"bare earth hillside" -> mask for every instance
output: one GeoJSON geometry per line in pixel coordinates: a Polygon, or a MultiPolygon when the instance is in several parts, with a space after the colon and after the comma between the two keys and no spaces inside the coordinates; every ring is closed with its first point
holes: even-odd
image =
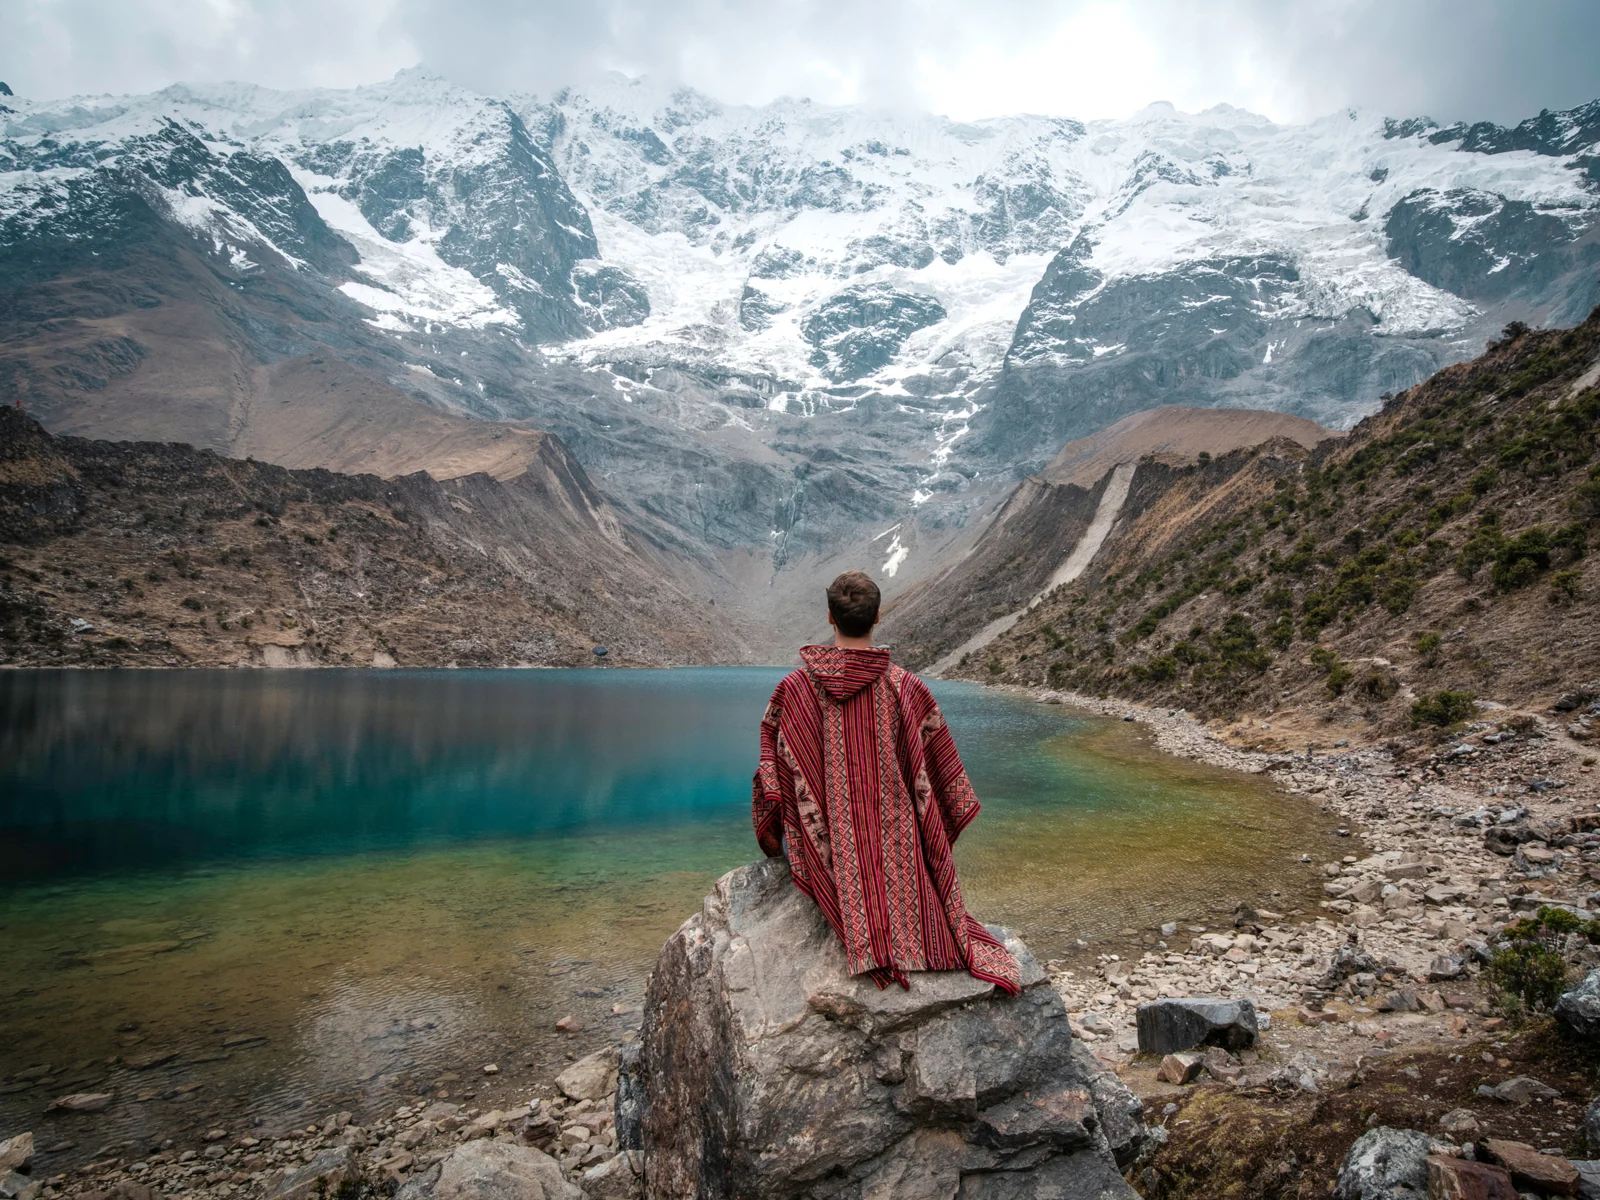
{"type": "Polygon", "coordinates": [[[421,472],[390,480],[230,459],[180,444],[98,442],[50,435],[16,409],[0,409],[0,665],[431,666],[582,665],[600,661],[593,648],[606,647],[605,662],[645,665],[741,661],[743,644],[737,624],[691,593],[704,590],[675,576],[625,524],[552,435],[525,434],[525,469],[504,482],[480,472],[441,482],[421,472]]]}

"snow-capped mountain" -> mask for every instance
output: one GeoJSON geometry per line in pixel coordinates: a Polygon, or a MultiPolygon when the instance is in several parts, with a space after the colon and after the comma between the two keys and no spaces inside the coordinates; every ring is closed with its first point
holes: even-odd
{"type": "Polygon", "coordinates": [[[1597,262],[1592,247],[1572,250],[1600,211],[1594,177],[1600,106],[1540,118],[1516,131],[1446,130],[1346,111],[1305,127],[1284,127],[1226,105],[1194,116],[1158,104],[1126,120],[1087,123],[1034,116],[964,123],[786,101],[746,109],[624,80],[518,108],[545,132],[563,174],[594,216],[603,255],[646,283],[654,309],[644,321],[561,348],[589,363],[715,367],[759,382],[764,405],[808,413],[851,403],[866,390],[928,411],[937,424],[936,453],[982,408],[989,452],[1032,462],[1075,436],[1156,402],[1221,402],[1283,408],[1342,426],[1369,410],[1377,397],[1477,348],[1484,309],[1516,299],[1542,317],[1578,320],[1600,296],[1591,278],[1571,278],[1597,262]]]}
{"type": "Polygon", "coordinates": [[[180,86],[147,96],[39,102],[0,94],[0,381],[54,425],[88,433],[136,429],[165,363],[183,364],[183,332],[157,320],[183,302],[208,315],[234,381],[207,400],[208,366],[189,365],[184,403],[149,431],[227,448],[229,431],[264,402],[254,379],[276,361],[336,359],[387,389],[460,414],[529,420],[558,433],[621,504],[687,544],[769,555],[774,564],[870,546],[887,574],[918,568],[917,534],[964,521],[1069,439],[1156,403],[1273,407],[1343,426],[1444,363],[1470,356],[1504,321],[1573,322],[1600,300],[1600,102],[1505,129],[1347,112],[1292,127],[1226,106],[1191,115],[1157,104],[1125,120],[1088,122],[1028,115],[973,122],[785,100],[749,108],[621,77],[544,97],[483,98],[414,69],[367,88],[281,92],[243,85],[180,86]],[[224,415],[192,435],[183,426],[208,404],[224,415]]]}

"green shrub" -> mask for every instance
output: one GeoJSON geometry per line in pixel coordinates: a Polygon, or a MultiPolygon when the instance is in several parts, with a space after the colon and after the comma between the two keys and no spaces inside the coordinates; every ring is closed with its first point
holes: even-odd
{"type": "Polygon", "coordinates": [[[1269,640],[1277,650],[1286,650],[1292,644],[1294,636],[1294,624],[1291,614],[1283,613],[1268,627],[1266,634],[1269,640]]]}
{"type": "Polygon", "coordinates": [[[1491,984],[1502,996],[1502,1009],[1510,1008],[1514,1011],[1542,1011],[1552,1007],[1564,988],[1567,975],[1566,964],[1560,955],[1535,944],[1518,943],[1495,952],[1487,971],[1491,984]]]}
{"type": "Polygon", "coordinates": [[[1409,576],[1403,575],[1391,578],[1380,594],[1379,599],[1383,607],[1392,614],[1399,615],[1408,610],[1414,600],[1418,586],[1417,581],[1409,576]]]}
{"type": "Polygon", "coordinates": [[[1413,644],[1414,649],[1426,665],[1431,666],[1436,665],[1442,644],[1442,637],[1438,632],[1428,631],[1419,635],[1413,644]]]}
{"type": "Polygon", "coordinates": [[[1358,690],[1363,698],[1375,703],[1381,703],[1387,701],[1397,693],[1400,685],[1394,675],[1381,669],[1372,668],[1363,676],[1358,686],[1358,690]]]}
{"type": "Polygon", "coordinates": [[[1565,604],[1577,599],[1580,592],[1582,572],[1579,568],[1570,568],[1556,573],[1551,577],[1549,599],[1552,604],[1565,604]]]}
{"type": "Polygon", "coordinates": [[[1552,547],[1549,533],[1542,526],[1534,525],[1525,530],[1515,538],[1503,541],[1496,551],[1491,579],[1494,585],[1503,589],[1510,590],[1524,586],[1549,567],[1552,547]]]}
{"type": "Polygon", "coordinates": [[[1336,697],[1341,695],[1353,676],[1352,670],[1341,661],[1336,661],[1328,670],[1325,682],[1330,695],[1336,697]]]}
{"type": "Polygon", "coordinates": [[[1178,664],[1171,654],[1158,656],[1150,660],[1143,669],[1145,673],[1144,677],[1153,682],[1164,682],[1175,678],[1178,672],[1178,664]]]}
{"type": "Polygon", "coordinates": [[[1455,724],[1473,713],[1475,696],[1472,692],[1441,690],[1432,695],[1421,698],[1411,705],[1411,722],[1414,727],[1424,724],[1430,724],[1442,727],[1455,724]]]}
{"type": "Polygon", "coordinates": [[[1506,540],[1495,523],[1485,524],[1481,523],[1479,528],[1463,545],[1456,559],[1456,568],[1463,578],[1471,579],[1483,565],[1494,560],[1505,544],[1506,540]]]}
{"type": "Polygon", "coordinates": [[[1351,669],[1339,659],[1336,653],[1323,646],[1314,646],[1309,655],[1312,665],[1323,672],[1328,690],[1331,696],[1340,696],[1354,675],[1351,669]]]}
{"type": "Polygon", "coordinates": [[[1505,1006],[1525,1012],[1539,1012],[1551,1008],[1565,987],[1568,975],[1565,951],[1576,942],[1600,943],[1600,922],[1582,919],[1564,909],[1541,906],[1533,917],[1523,918],[1503,930],[1504,944],[1493,954],[1486,973],[1492,986],[1500,993],[1505,1006]]]}

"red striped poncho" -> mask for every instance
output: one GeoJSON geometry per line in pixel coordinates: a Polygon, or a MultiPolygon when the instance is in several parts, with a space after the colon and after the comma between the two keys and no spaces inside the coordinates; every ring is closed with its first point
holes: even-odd
{"type": "Polygon", "coordinates": [[[937,703],[920,678],[891,663],[888,650],[808,646],[800,650],[804,667],[787,675],[774,691],[761,725],[761,760],[753,783],[753,818],[759,845],[769,857],[787,853],[795,884],[815,901],[844,946],[852,974],[869,974],[881,988],[892,980],[909,988],[906,971],[963,969],[1013,995],[1020,990],[1020,968],[1012,956],[965,908],[952,854],[953,843],[980,808],[937,703]]]}

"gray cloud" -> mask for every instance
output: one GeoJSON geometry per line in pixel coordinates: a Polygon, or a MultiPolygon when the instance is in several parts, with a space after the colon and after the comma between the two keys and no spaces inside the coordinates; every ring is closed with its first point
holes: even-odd
{"type": "Polygon", "coordinates": [[[1283,120],[1305,120],[1352,104],[1393,114],[1504,122],[1600,97],[1600,5],[1588,0],[1497,3],[1487,0],[1333,0],[1311,5],[1268,0],[1141,0],[1126,4],[1022,0],[465,0],[5,0],[0,5],[0,74],[21,94],[39,96],[152,90],[177,81],[245,80],[278,87],[345,86],[382,78],[420,61],[464,85],[484,92],[549,91],[611,69],[689,84],[726,101],[758,103],[783,95],[941,111],[965,118],[1021,110],[1090,117],[1121,115],[1158,98],[1192,110],[1227,101],[1283,120]]]}

